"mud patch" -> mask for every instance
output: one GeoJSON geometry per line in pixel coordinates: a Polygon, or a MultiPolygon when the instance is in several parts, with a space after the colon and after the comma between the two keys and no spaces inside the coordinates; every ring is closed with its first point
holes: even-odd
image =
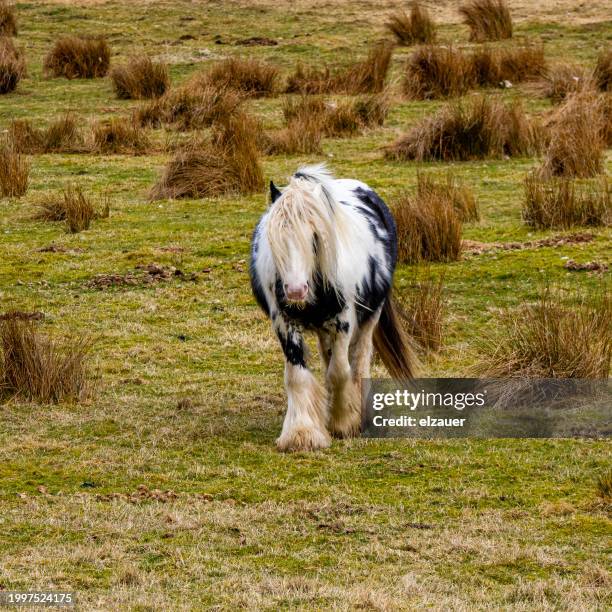
{"type": "Polygon", "coordinates": [[[60,245],[52,244],[38,249],[37,248],[36,252],[45,253],[53,253],[76,254],[82,253],[85,251],[81,248],[70,248],[60,245]]]}
{"type": "Polygon", "coordinates": [[[609,267],[608,265],[601,262],[593,261],[584,263],[580,263],[570,259],[563,265],[564,269],[571,271],[583,271],[603,273],[608,271],[609,267]]]}
{"type": "Polygon", "coordinates": [[[33,321],[38,321],[43,320],[45,316],[44,313],[38,311],[28,312],[15,310],[0,314],[0,321],[14,320],[33,321]]]}
{"type": "Polygon", "coordinates": [[[196,281],[198,278],[197,274],[186,275],[183,271],[172,266],[164,266],[153,263],[147,265],[137,266],[133,272],[128,272],[124,274],[98,274],[84,284],[86,287],[99,290],[123,287],[145,286],[177,279],[196,281]]]}
{"type": "Polygon", "coordinates": [[[239,40],[235,42],[235,45],[240,46],[274,46],[278,45],[278,41],[270,38],[264,37],[257,36],[239,40]]]}
{"type": "Polygon", "coordinates": [[[531,241],[521,242],[495,242],[489,243],[463,239],[462,244],[462,253],[468,255],[479,255],[492,252],[499,251],[521,250],[548,247],[554,247],[587,243],[591,242],[596,238],[595,234],[584,232],[550,237],[531,241]]]}

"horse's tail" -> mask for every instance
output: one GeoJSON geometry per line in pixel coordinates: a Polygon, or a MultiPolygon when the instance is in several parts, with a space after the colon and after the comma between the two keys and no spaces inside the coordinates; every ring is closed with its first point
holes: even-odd
{"type": "Polygon", "coordinates": [[[382,308],[379,321],[373,336],[374,346],[391,376],[396,379],[401,380],[415,378],[418,367],[418,361],[412,340],[402,325],[401,316],[401,308],[394,299],[391,290],[382,308]]]}

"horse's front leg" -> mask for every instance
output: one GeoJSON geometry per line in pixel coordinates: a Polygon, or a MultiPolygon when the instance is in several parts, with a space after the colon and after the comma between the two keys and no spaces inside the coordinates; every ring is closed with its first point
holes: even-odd
{"type": "Polygon", "coordinates": [[[288,398],[288,403],[281,433],[276,442],[278,449],[282,451],[309,451],[329,447],[331,443],[330,436],[327,430],[328,412],[325,390],[306,366],[306,349],[301,331],[290,325],[278,324],[275,328],[285,355],[285,386],[288,398]]]}
{"type": "Polygon", "coordinates": [[[353,378],[351,365],[349,359],[349,348],[354,330],[350,321],[338,321],[329,335],[329,340],[331,351],[326,376],[327,386],[331,395],[330,430],[333,435],[344,438],[358,435],[361,428],[361,401],[360,390],[353,378]]]}

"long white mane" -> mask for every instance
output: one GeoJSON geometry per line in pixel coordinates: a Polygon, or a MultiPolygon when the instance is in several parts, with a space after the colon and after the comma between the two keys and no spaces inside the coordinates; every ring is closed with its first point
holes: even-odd
{"type": "Polygon", "coordinates": [[[338,253],[347,243],[349,228],[349,221],[341,206],[334,197],[333,177],[324,164],[301,167],[290,180],[289,184],[279,197],[270,207],[267,224],[267,238],[274,261],[281,274],[289,267],[291,254],[287,248],[288,238],[309,270],[317,269],[321,274],[323,283],[338,286],[338,253]],[[316,261],[313,245],[313,239],[316,235],[316,261]]]}

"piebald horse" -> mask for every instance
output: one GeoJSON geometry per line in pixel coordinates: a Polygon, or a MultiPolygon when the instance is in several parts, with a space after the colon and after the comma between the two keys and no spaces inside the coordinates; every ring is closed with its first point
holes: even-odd
{"type": "Polygon", "coordinates": [[[370,365],[374,346],[392,377],[404,379],[414,377],[414,359],[409,339],[403,331],[391,296],[392,281],[397,259],[397,239],[395,222],[385,203],[369,186],[357,180],[333,178],[324,165],[301,167],[291,178],[287,187],[281,191],[271,182],[271,205],[259,221],[253,236],[250,268],[251,284],[255,298],[272,323],[285,357],[285,382],[288,404],[277,446],[282,451],[316,450],[330,446],[332,436],[349,437],[358,435],[362,425],[361,380],[370,377],[370,365]],[[317,333],[325,377],[324,388],[307,367],[307,352],[303,334],[307,329],[317,333]]]}

